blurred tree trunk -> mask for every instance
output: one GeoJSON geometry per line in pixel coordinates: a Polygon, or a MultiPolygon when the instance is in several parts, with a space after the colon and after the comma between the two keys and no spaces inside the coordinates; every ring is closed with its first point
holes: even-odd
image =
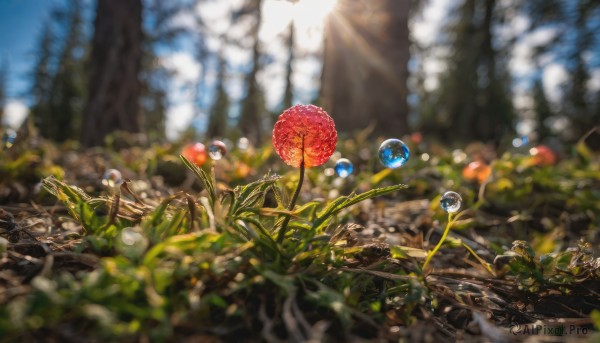
{"type": "Polygon", "coordinates": [[[292,106],[293,102],[293,91],[294,93],[292,76],[293,74],[293,65],[295,58],[295,31],[295,26],[292,20],[289,25],[289,31],[288,36],[286,42],[286,46],[288,53],[288,58],[286,64],[285,86],[283,102],[283,108],[284,110],[292,106]]]}
{"type": "Polygon", "coordinates": [[[542,46],[538,46],[534,51],[533,59],[541,66],[548,63],[548,56],[552,58],[551,63],[561,64],[567,71],[569,78],[561,84],[562,91],[560,102],[553,111],[553,117],[569,117],[569,126],[559,132],[551,132],[556,135],[571,141],[576,141],[592,127],[600,121],[600,113],[594,108],[595,104],[600,105],[600,99],[590,91],[589,84],[591,77],[590,71],[594,69],[595,63],[600,56],[598,47],[598,22],[600,7],[600,1],[580,0],[565,1],[559,0],[541,0],[533,1],[519,0],[517,9],[531,20],[531,30],[550,28],[556,30],[555,38],[542,46]]]}
{"type": "Polygon", "coordinates": [[[242,103],[239,125],[242,132],[248,138],[255,144],[260,144],[263,124],[264,100],[261,88],[257,80],[257,75],[261,68],[260,61],[261,52],[260,49],[259,30],[262,22],[261,8],[262,0],[250,0],[243,10],[254,17],[254,22],[250,33],[253,39],[252,54],[252,68],[246,79],[246,95],[242,103]]]}
{"type": "Polygon", "coordinates": [[[572,3],[573,9],[572,29],[570,33],[574,35],[572,39],[573,43],[566,65],[570,81],[565,90],[564,102],[566,106],[565,110],[571,121],[570,135],[565,137],[574,141],[578,139],[588,131],[591,127],[598,124],[598,116],[593,113],[593,104],[588,94],[588,84],[590,77],[588,62],[585,60],[593,60],[593,57],[585,57],[586,54],[593,56],[593,51],[598,51],[594,47],[597,41],[595,38],[597,34],[597,30],[588,25],[591,20],[596,20],[600,17],[597,15],[600,5],[597,1],[579,0],[572,3]]]}
{"type": "Polygon", "coordinates": [[[550,103],[547,98],[543,88],[543,83],[540,76],[535,81],[532,92],[533,102],[533,107],[536,117],[536,129],[538,136],[538,141],[544,141],[551,136],[551,132],[548,125],[548,121],[554,114],[550,103]]]}
{"type": "Polygon", "coordinates": [[[38,46],[35,52],[36,59],[31,76],[32,85],[29,92],[32,98],[33,104],[31,108],[29,116],[42,135],[47,136],[43,131],[49,126],[47,122],[50,118],[49,108],[53,74],[51,63],[54,58],[53,49],[55,37],[52,28],[51,24],[48,20],[42,27],[41,35],[39,39],[38,46]]]}
{"type": "Polygon", "coordinates": [[[4,109],[6,105],[7,91],[8,64],[4,59],[0,67],[0,128],[4,127],[4,109]]]}
{"type": "Polygon", "coordinates": [[[139,77],[141,69],[143,40],[142,23],[142,0],[98,0],[94,25],[94,32],[90,65],[91,71],[89,86],[89,96],[85,110],[81,141],[84,146],[97,146],[103,144],[105,136],[115,130],[120,130],[136,133],[140,132],[141,126],[141,115],[139,101],[142,89],[139,77]]]}
{"type": "Polygon", "coordinates": [[[472,133],[476,133],[474,138],[486,141],[493,141],[498,142],[506,135],[513,132],[514,122],[514,110],[512,104],[510,87],[512,81],[505,67],[498,62],[498,57],[501,53],[493,48],[494,40],[494,36],[493,32],[495,24],[494,19],[496,0],[486,0],[484,10],[484,19],[482,25],[482,49],[477,72],[478,76],[477,84],[481,87],[481,96],[478,100],[480,107],[479,113],[471,120],[471,130],[465,134],[472,133]]]}
{"type": "Polygon", "coordinates": [[[226,67],[226,62],[221,51],[218,57],[219,61],[218,71],[216,83],[215,100],[211,107],[207,132],[207,136],[210,138],[220,137],[221,138],[225,137],[227,126],[228,111],[230,102],[229,97],[225,89],[226,67]]]}
{"type": "Polygon", "coordinates": [[[83,109],[83,102],[85,97],[84,54],[87,41],[84,35],[83,0],[70,0],[67,7],[63,10],[58,10],[55,14],[59,23],[68,29],[60,53],[56,72],[52,81],[50,96],[50,115],[42,131],[44,136],[58,142],[76,138],[76,134],[81,126],[81,113],[83,109]]]}
{"type": "MultiPolygon", "coordinates": [[[[494,29],[503,19],[503,13],[496,9],[496,0],[465,0],[457,7],[457,18],[445,28],[446,34],[450,38],[449,46],[451,53],[447,59],[447,68],[440,78],[440,87],[435,91],[437,100],[435,104],[440,136],[447,140],[460,140],[464,141],[475,140],[499,142],[503,136],[513,131],[514,111],[512,106],[510,89],[511,81],[504,62],[506,60],[499,50],[494,48],[494,29]]],[[[511,51],[506,46],[504,51],[511,51]]]]}
{"type": "Polygon", "coordinates": [[[144,0],[143,5],[148,18],[145,18],[142,51],[142,60],[140,77],[141,83],[140,107],[141,117],[141,130],[149,141],[155,142],[164,140],[166,136],[166,115],[168,104],[168,90],[171,73],[164,65],[157,53],[158,49],[173,45],[176,40],[188,33],[186,29],[175,24],[177,16],[183,13],[193,11],[193,4],[187,1],[144,0]]]}
{"type": "Polygon", "coordinates": [[[52,8],[52,20],[44,23],[36,52],[36,61],[31,73],[32,81],[30,92],[33,102],[30,115],[40,134],[44,137],[58,142],[74,138],[81,125],[80,119],[86,92],[85,83],[84,63],[88,40],[85,34],[83,13],[85,5],[82,0],[69,0],[64,5],[52,8]],[[52,30],[55,26],[59,30],[52,30]]]}
{"type": "Polygon", "coordinates": [[[408,88],[409,33],[408,24],[410,1],[386,0],[340,0],[326,23],[324,61],[321,79],[321,105],[335,119],[337,128],[343,131],[360,130],[373,123],[377,133],[392,135],[407,133],[408,106],[407,102],[408,88]]]}

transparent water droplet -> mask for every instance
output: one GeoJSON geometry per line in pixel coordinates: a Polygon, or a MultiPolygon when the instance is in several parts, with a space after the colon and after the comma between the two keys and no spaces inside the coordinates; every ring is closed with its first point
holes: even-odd
{"type": "Polygon", "coordinates": [[[210,145],[208,149],[209,155],[213,160],[219,160],[224,157],[227,151],[227,149],[226,145],[222,141],[216,140],[210,144],[210,145]]]}
{"type": "Polygon", "coordinates": [[[140,227],[129,227],[122,230],[117,239],[116,244],[117,249],[124,255],[130,258],[140,256],[144,253],[148,246],[148,240],[142,233],[140,227]]]}
{"type": "Polygon", "coordinates": [[[453,191],[446,191],[442,196],[440,200],[440,205],[445,211],[449,213],[453,213],[457,212],[460,208],[462,204],[462,197],[457,193],[453,191]]]}
{"type": "Polygon", "coordinates": [[[238,149],[244,151],[248,149],[250,144],[249,139],[245,137],[242,137],[238,140],[237,145],[238,149]]]}
{"type": "Polygon", "coordinates": [[[120,172],[118,170],[114,169],[108,169],[104,174],[102,180],[102,184],[107,187],[111,189],[114,189],[120,187],[120,186],[123,182],[122,176],[120,172]]]}
{"type": "Polygon", "coordinates": [[[345,178],[352,174],[353,170],[353,165],[351,161],[345,158],[341,158],[337,160],[335,167],[335,171],[340,178],[345,178]]]}
{"type": "Polygon", "coordinates": [[[388,139],[382,143],[379,149],[379,159],[383,165],[389,168],[397,168],[402,166],[409,160],[410,152],[406,144],[402,141],[398,139],[388,139]]]}
{"type": "Polygon", "coordinates": [[[335,174],[335,170],[332,168],[326,168],[324,171],[325,176],[333,176],[335,174]]]}
{"type": "Polygon", "coordinates": [[[17,133],[13,130],[11,129],[7,129],[4,134],[3,137],[3,144],[4,148],[8,149],[12,147],[17,137],[17,133]]]}

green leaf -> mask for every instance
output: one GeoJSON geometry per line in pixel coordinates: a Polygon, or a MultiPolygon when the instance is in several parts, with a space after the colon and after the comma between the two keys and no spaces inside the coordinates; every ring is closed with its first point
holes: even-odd
{"type": "Polygon", "coordinates": [[[428,254],[427,253],[426,251],[421,249],[403,246],[391,246],[390,249],[391,254],[393,258],[405,258],[411,256],[409,257],[418,258],[426,258],[428,254]]]}
{"type": "Polygon", "coordinates": [[[266,189],[274,185],[281,177],[277,175],[267,175],[259,180],[253,182],[244,186],[239,186],[235,188],[233,192],[234,194],[231,207],[230,205],[229,214],[234,217],[240,214],[250,208],[254,208],[255,206],[262,205],[266,193],[266,189]]]}
{"type": "Polygon", "coordinates": [[[208,192],[208,197],[211,207],[214,207],[215,200],[217,199],[217,195],[216,190],[214,183],[214,177],[209,177],[206,172],[191,162],[181,154],[180,157],[184,163],[198,178],[200,182],[202,187],[208,192]]]}
{"type": "Polygon", "coordinates": [[[154,242],[158,242],[175,235],[179,233],[180,225],[186,214],[187,210],[183,209],[179,209],[172,217],[167,220],[163,220],[160,224],[150,228],[148,235],[150,239],[154,242]]]}
{"type": "Polygon", "coordinates": [[[323,228],[327,221],[344,209],[365,200],[384,195],[403,189],[407,188],[407,186],[401,184],[399,185],[390,186],[382,188],[376,188],[360,194],[340,197],[334,200],[323,210],[318,214],[316,219],[313,224],[313,229],[315,232],[323,228]]]}
{"type": "Polygon", "coordinates": [[[277,273],[271,270],[263,270],[265,271],[260,271],[263,276],[284,290],[287,295],[292,294],[296,292],[296,287],[294,284],[294,280],[291,276],[283,275],[277,273]]]}

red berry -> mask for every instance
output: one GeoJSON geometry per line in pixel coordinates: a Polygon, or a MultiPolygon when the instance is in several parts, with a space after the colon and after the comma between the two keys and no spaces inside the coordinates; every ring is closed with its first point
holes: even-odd
{"type": "Polygon", "coordinates": [[[480,183],[484,182],[491,176],[492,172],[491,167],[482,161],[473,161],[464,167],[462,174],[464,179],[468,181],[472,181],[476,180],[480,183]]]}
{"type": "Polygon", "coordinates": [[[421,133],[419,132],[415,132],[410,135],[410,137],[411,141],[415,144],[419,144],[423,141],[423,137],[421,133]]]}
{"type": "Polygon", "coordinates": [[[299,167],[303,158],[305,168],[322,165],[328,160],[335,150],[337,142],[337,134],[333,120],[322,108],[312,105],[296,105],[282,112],[275,124],[272,137],[273,144],[276,151],[285,163],[293,167],[299,167]]]}
{"type": "Polygon", "coordinates": [[[197,143],[193,144],[189,144],[185,146],[182,150],[182,155],[191,162],[200,167],[205,163],[207,159],[207,155],[205,147],[202,143],[197,143]]]}
{"type": "Polygon", "coordinates": [[[540,145],[530,149],[530,153],[533,157],[533,163],[536,165],[550,166],[556,164],[557,157],[554,151],[548,147],[544,145],[540,145]]]}

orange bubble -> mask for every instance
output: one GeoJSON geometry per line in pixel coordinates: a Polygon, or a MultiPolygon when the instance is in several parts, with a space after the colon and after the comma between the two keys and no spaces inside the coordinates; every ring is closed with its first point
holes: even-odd
{"type": "Polygon", "coordinates": [[[303,159],[305,168],[322,165],[328,160],[335,150],[337,142],[337,133],[333,120],[322,108],[312,105],[296,105],[282,112],[275,124],[272,137],[273,144],[276,151],[285,163],[293,167],[299,167],[303,159]]]}
{"type": "Polygon", "coordinates": [[[491,176],[492,172],[492,168],[483,161],[473,161],[463,168],[462,174],[463,178],[468,181],[476,181],[480,183],[484,182],[491,176]]]}
{"type": "Polygon", "coordinates": [[[205,147],[202,143],[195,143],[193,144],[189,144],[185,146],[182,150],[182,155],[187,159],[194,164],[199,167],[203,165],[207,159],[207,153],[205,147]]]}

